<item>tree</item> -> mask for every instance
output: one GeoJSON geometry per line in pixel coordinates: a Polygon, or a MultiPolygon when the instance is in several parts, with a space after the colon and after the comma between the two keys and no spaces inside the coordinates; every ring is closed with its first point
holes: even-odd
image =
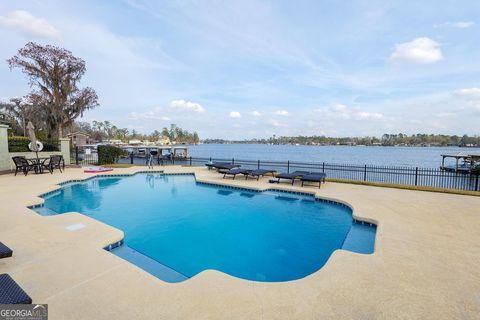
{"type": "Polygon", "coordinates": [[[28,97],[30,101],[35,108],[41,108],[45,114],[49,138],[53,136],[60,138],[64,137],[64,128],[72,124],[75,119],[83,115],[84,111],[98,106],[98,99],[97,95],[93,89],[88,87],[81,89],[77,88],[79,83],[86,70],[85,61],[75,56],[68,50],[49,45],[43,46],[30,41],[25,47],[21,48],[15,56],[7,60],[11,70],[14,68],[20,68],[27,76],[30,86],[33,90],[28,97]]]}
{"type": "Polygon", "coordinates": [[[167,137],[170,139],[171,139],[169,130],[167,129],[169,128],[164,127],[162,130],[162,136],[167,137]]]}
{"type": "Polygon", "coordinates": [[[193,144],[198,144],[199,142],[199,137],[197,132],[194,132],[193,135],[193,144]]]}

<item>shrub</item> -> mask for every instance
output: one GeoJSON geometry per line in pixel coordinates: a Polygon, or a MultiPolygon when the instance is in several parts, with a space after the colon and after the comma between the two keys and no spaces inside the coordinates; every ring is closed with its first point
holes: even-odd
{"type": "Polygon", "coordinates": [[[98,163],[99,165],[108,164],[113,164],[117,162],[120,157],[127,154],[128,153],[124,150],[120,148],[114,146],[108,145],[102,145],[98,146],[98,163]]]}
{"type": "Polygon", "coordinates": [[[28,137],[18,136],[11,136],[13,137],[8,137],[8,146],[9,152],[26,152],[30,151],[28,147],[30,140],[28,137]]]}
{"type": "MultiPolygon", "coordinates": [[[[8,137],[8,144],[9,152],[29,152],[30,150],[28,147],[30,140],[28,137],[18,136],[11,136],[13,137],[8,137]]],[[[51,151],[59,151],[59,145],[58,141],[45,141],[39,140],[42,141],[44,147],[43,147],[42,151],[50,152],[51,151]]]]}

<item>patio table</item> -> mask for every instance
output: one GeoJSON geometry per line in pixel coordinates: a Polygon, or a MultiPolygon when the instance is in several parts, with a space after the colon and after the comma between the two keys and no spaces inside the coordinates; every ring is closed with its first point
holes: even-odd
{"type": "Polygon", "coordinates": [[[43,173],[42,164],[45,160],[50,159],[50,157],[41,157],[37,158],[27,158],[27,162],[28,161],[34,166],[34,170],[36,174],[43,173]]]}

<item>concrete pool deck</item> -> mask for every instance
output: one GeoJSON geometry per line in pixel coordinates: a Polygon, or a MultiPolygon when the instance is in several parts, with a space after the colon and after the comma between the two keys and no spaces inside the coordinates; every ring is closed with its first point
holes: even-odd
{"type": "MultiPolygon", "coordinates": [[[[54,216],[41,216],[26,207],[43,201],[36,196],[57,188],[56,184],[64,181],[92,177],[79,169],[67,169],[65,173],[22,176],[0,175],[0,240],[14,250],[13,258],[0,259],[0,273],[9,273],[32,298],[34,303],[48,303],[50,319],[479,319],[480,312],[480,197],[394,189],[327,182],[322,188],[269,184],[268,177],[259,180],[222,179],[222,175],[204,168],[168,166],[156,168],[169,173],[195,173],[198,181],[260,189],[272,188],[316,193],[320,197],[339,200],[352,206],[357,218],[378,223],[375,254],[363,255],[337,249],[323,268],[304,279],[280,283],[266,283],[243,280],[212,270],[206,271],[184,282],[174,284],[164,282],[101,248],[124,238],[121,231],[78,213],[70,213],[54,216]]],[[[123,174],[146,171],[147,167],[115,168],[110,174],[123,174]]]]}

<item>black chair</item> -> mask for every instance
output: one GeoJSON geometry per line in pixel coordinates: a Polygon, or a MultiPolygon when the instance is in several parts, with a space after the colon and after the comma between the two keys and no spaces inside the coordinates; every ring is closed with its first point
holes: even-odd
{"type": "Polygon", "coordinates": [[[29,162],[25,157],[21,156],[14,156],[16,157],[12,157],[12,159],[15,165],[15,177],[19,171],[24,173],[24,175],[27,175],[29,171],[34,170],[36,170],[36,165],[29,162]]]}
{"type": "Polygon", "coordinates": [[[24,290],[7,274],[0,274],[0,304],[31,304],[32,300],[24,290]]]}
{"type": "Polygon", "coordinates": [[[52,175],[53,173],[53,169],[58,169],[61,173],[62,171],[62,167],[64,170],[64,165],[63,156],[61,155],[53,155],[48,159],[44,160],[44,161],[41,165],[41,171],[43,172],[44,169],[48,170],[52,175]]]}
{"type": "Polygon", "coordinates": [[[12,257],[13,251],[1,242],[0,243],[0,259],[10,257],[12,257]]]}

